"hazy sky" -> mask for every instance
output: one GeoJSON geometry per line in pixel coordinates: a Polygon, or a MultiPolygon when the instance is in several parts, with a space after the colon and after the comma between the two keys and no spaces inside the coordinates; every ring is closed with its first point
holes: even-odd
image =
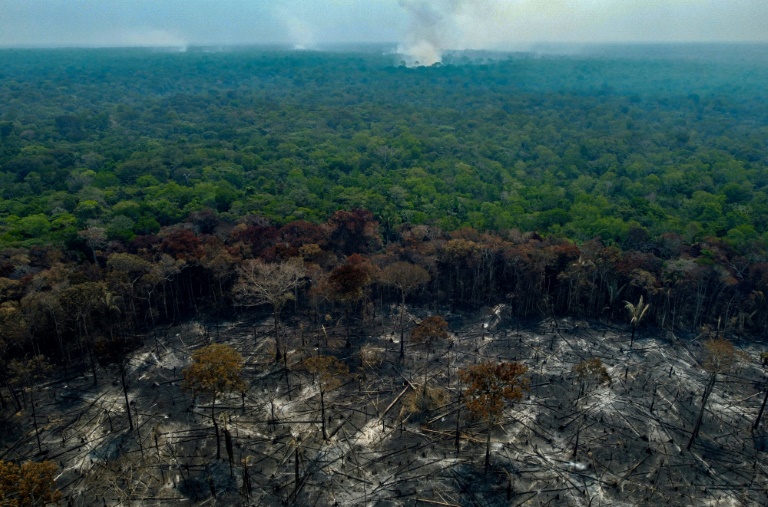
{"type": "Polygon", "coordinates": [[[98,46],[279,43],[307,46],[331,42],[397,42],[406,48],[417,48],[425,44],[434,49],[446,49],[514,47],[534,42],[768,41],[768,0],[262,0],[0,0],[0,46],[98,46]]]}

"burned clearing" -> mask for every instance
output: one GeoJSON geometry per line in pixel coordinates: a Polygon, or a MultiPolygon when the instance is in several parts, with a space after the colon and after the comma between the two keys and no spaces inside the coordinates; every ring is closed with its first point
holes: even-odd
{"type": "MultiPolygon", "coordinates": [[[[565,318],[518,322],[503,313],[444,314],[450,335],[429,348],[407,341],[404,359],[400,360],[399,308],[359,326],[348,342],[344,326],[299,326],[297,322],[285,322],[279,331],[286,354],[275,364],[274,329],[271,319],[234,321],[216,326],[191,323],[160,330],[130,357],[126,367],[134,428],[130,431],[119,373],[115,368],[100,369],[96,387],[89,369],[36,388],[36,415],[43,452],[39,452],[29,410],[4,414],[2,460],[18,460],[35,456],[56,462],[60,468],[57,483],[70,505],[136,504],[151,505],[533,505],[768,505],[768,436],[765,422],[754,427],[766,393],[766,371],[759,358],[765,344],[735,342],[737,359],[731,369],[717,374],[702,417],[699,435],[687,450],[708,383],[703,336],[680,336],[651,328],[639,331],[630,349],[630,329],[565,318]],[[506,403],[498,425],[492,427],[489,470],[483,470],[487,424],[471,418],[461,397],[460,369],[486,361],[520,363],[528,367],[529,388],[520,400],[506,403]],[[221,459],[217,460],[210,399],[182,390],[182,373],[193,351],[212,343],[228,344],[243,356],[246,391],[219,396],[214,407],[222,444],[221,459]],[[303,360],[319,355],[336,357],[350,370],[327,385],[301,365],[303,360]],[[321,422],[321,384],[327,433],[324,439],[321,422]]],[[[411,327],[431,315],[418,311],[407,316],[411,327]]]]}

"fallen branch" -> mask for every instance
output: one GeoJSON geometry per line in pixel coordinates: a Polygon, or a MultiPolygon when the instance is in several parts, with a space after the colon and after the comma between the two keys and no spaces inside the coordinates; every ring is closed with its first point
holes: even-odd
{"type": "Polygon", "coordinates": [[[409,389],[413,388],[409,381],[408,384],[403,390],[390,404],[385,410],[381,416],[380,419],[382,421],[387,414],[409,389]]]}

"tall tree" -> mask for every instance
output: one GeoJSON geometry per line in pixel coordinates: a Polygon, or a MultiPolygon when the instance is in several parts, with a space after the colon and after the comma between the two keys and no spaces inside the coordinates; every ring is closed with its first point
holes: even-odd
{"type": "Polygon", "coordinates": [[[382,271],[382,281],[386,284],[394,287],[400,292],[400,315],[399,319],[400,337],[400,360],[404,359],[405,352],[404,345],[404,319],[405,301],[406,295],[412,292],[429,281],[431,277],[426,269],[418,265],[406,262],[395,262],[385,267],[382,271]]]}
{"type": "Polygon", "coordinates": [[[238,269],[238,280],[233,290],[235,300],[245,306],[253,306],[267,304],[272,305],[276,348],[275,362],[279,362],[282,357],[279,335],[279,323],[281,310],[287,302],[295,299],[295,291],[305,272],[303,261],[299,258],[293,258],[285,262],[269,264],[257,259],[245,261],[238,269]]]}
{"type": "Polygon", "coordinates": [[[462,393],[467,407],[472,417],[485,420],[487,424],[486,450],[485,459],[485,473],[490,467],[490,441],[492,428],[500,422],[504,407],[505,401],[516,401],[522,399],[524,393],[529,389],[530,383],[529,379],[523,375],[529,370],[525,365],[518,363],[497,363],[489,361],[470,366],[459,371],[460,381],[467,386],[462,393]]]}
{"type": "Polygon", "coordinates": [[[94,264],[98,264],[97,254],[97,250],[107,244],[106,230],[102,227],[89,227],[78,232],[78,236],[83,240],[91,251],[94,264]]]}
{"type": "Polygon", "coordinates": [[[133,420],[128,396],[127,367],[131,352],[141,345],[141,341],[138,337],[122,336],[97,340],[94,345],[94,352],[99,363],[105,368],[112,365],[116,365],[121,378],[121,382],[130,431],[134,429],[133,420]]]}
{"type": "Polygon", "coordinates": [[[342,385],[344,378],[349,372],[348,366],[333,356],[320,355],[311,357],[302,361],[301,368],[310,373],[317,382],[320,391],[321,411],[321,424],[323,439],[327,441],[328,437],[326,426],[325,407],[325,394],[333,390],[342,385]]]}
{"type": "Polygon", "coordinates": [[[710,373],[702,398],[702,402],[700,410],[696,419],[692,433],[686,449],[690,449],[698,436],[702,422],[707,403],[717,379],[717,374],[728,372],[739,359],[739,355],[732,343],[726,339],[718,338],[719,339],[709,340],[704,343],[705,355],[703,366],[706,371],[710,373]]]}
{"type": "MultiPolygon", "coordinates": [[[[29,327],[17,303],[8,301],[0,304],[0,380],[8,389],[17,410],[21,410],[22,406],[12,377],[8,371],[8,362],[10,359],[12,349],[22,350],[29,336],[29,327]]],[[[5,406],[5,399],[0,396],[0,405],[5,406]]]]}
{"type": "Polygon", "coordinates": [[[367,253],[376,251],[381,247],[382,241],[378,230],[379,226],[370,211],[358,209],[354,209],[350,211],[339,210],[334,213],[328,223],[330,230],[330,242],[341,252],[346,255],[357,253],[367,253]]]}
{"type": "Polygon", "coordinates": [[[425,319],[414,328],[411,334],[411,340],[416,343],[421,344],[426,350],[426,356],[424,370],[424,383],[422,391],[426,396],[429,364],[429,357],[436,343],[440,341],[448,339],[448,324],[442,316],[430,316],[425,319]]]}
{"type": "Polygon", "coordinates": [[[645,304],[642,295],[637,304],[633,304],[629,301],[625,301],[625,305],[630,317],[631,335],[630,348],[632,348],[634,340],[636,329],[645,316],[651,304],[645,304]]]}
{"type": "Polygon", "coordinates": [[[327,287],[330,298],[343,304],[344,309],[346,332],[346,345],[350,346],[350,309],[363,300],[366,295],[365,289],[370,285],[373,280],[374,268],[366,258],[355,253],[347,258],[346,262],[333,269],[327,280],[327,287]]]}
{"type": "Polygon", "coordinates": [[[244,361],[241,355],[231,346],[224,344],[213,344],[194,351],[192,355],[192,364],[183,371],[183,388],[190,391],[196,396],[200,394],[205,394],[211,397],[211,417],[215,432],[217,447],[217,459],[220,459],[221,451],[220,437],[215,416],[215,405],[218,396],[225,393],[234,392],[245,392],[246,384],[241,375],[244,361]]]}
{"type": "Polygon", "coordinates": [[[12,360],[9,366],[9,370],[11,378],[11,383],[22,390],[22,392],[29,391],[33,425],[35,431],[35,435],[39,452],[42,452],[42,450],[37,421],[35,399],[35,389],[37,384],[52,368],[44,356],[38,355],[24,361],[12,360]]]}
{"type": "MultiPolygon", "coordinates": [[[[94,385],[97,385],[96,363],[93,351],[93,332],[98,323],[106,323],[100,319],[105,309],[107,291],[104,282],[86,282],[68,287],[59,293],[59,301],[69,319],[73,321],[81,347],[86,347],[90,360],[94,385]]],[[[110,323],[111,319],[105,322],[110,323]]]]}
{"type": "MultiPolygon", "coordinates": [[[[753,431],[758,429],[761,420],[766,406],[768,403],[768,387],[766,387],[766,391],[765,396],[762,403],[757,416],[753,425],[753,431]]],[[[764,367],[768,366],[768,352],[762,352],[760,358],[761,356],[761,363],[764,367]]]]}

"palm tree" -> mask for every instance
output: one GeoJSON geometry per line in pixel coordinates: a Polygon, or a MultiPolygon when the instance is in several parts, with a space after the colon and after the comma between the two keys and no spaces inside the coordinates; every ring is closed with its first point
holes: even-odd
{"type": "Polygon", "coordinates": [[[651,305],[644,303],[643,296],[641,296],[636,306],[630,302],[625,301],[625,307],[629,313],[631,318],[630,323],[632,331],[631,337],[630,348],[632,348],[636,329],[637,327],[645,316],[651,305]]]}

